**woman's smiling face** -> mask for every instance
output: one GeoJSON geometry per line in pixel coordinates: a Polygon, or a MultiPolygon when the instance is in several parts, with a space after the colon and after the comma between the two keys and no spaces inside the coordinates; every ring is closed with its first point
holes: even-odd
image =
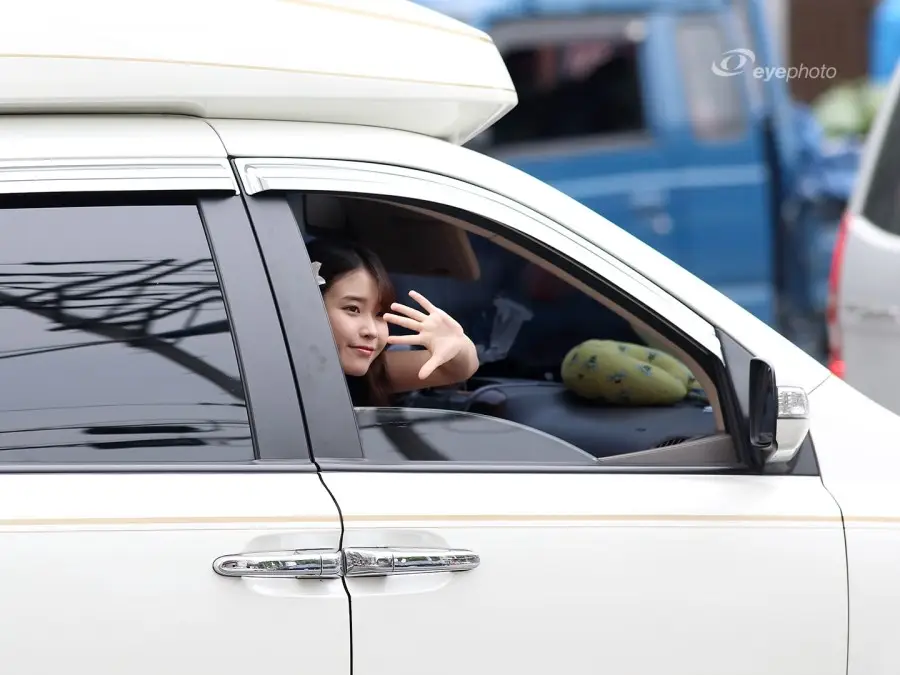
{"type": "Polygon", "coordinates": [[[364,267],[347,273],[334,280],[324,295],[324,302],[334,336],[343,370],[348,376],[364,376],[374,360],[384,349],[388,336],[388,327],[384,318],[378,286],[375,278],[364,267]]]}

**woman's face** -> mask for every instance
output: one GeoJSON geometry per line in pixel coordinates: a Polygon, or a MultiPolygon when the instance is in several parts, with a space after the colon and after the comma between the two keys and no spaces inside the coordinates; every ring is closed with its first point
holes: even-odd
{"type": "Polygon", "coordinates": [[[333,332],[343,370],[347,375],[360,376],[365,374],[374,360],[384,349],[388,335],[387,323],[383,318],[376,280],[366,269],[359,269],[348,273],[335,280],[324,295],[324,302],[333,332]]]}

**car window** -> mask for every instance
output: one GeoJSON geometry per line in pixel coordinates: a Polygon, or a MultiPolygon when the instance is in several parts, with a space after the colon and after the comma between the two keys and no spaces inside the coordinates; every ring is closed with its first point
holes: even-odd
{"type": "Polygon", "coordinates": [[[640,65],[641,52],[639,36],[629,29],[635,23],[586,17],[587,22],[599,22],[599,30],[588,35],[577,22],[549,22],[550,28],[542,31],[539,22],[528,22],[521,27],[528,30],[526,36],[515,35],[516,26],[503,26],[500,47],[518,94],[518,105],[473,142],[473,147],[502,150],[516,145],[570,140],[585,137],[601,140],[647,132],[640,65]],[[504,34],[517,36],[505,46],[504,34]]]}
{"type": "MultiPolygon", "coordinates": [[[[900,174],[900,116],[896,107],[894,107],[881,144],[877,151],[877,156],[862,208],[862,214],[874,225],[891,234],[900,235],[900,182],[898,178],[900,174]]],[[[892,105],[896,106],[895,100],[892,105]]]]}
{"type": "MultiPolygon", "coordinates": [[[[404,462],[591,465],[611,458],[716,435],[720,430],[710,401],[696,375],[664,346],[653,345],[613,310],[509,248],[509,240],[465,231],[468,252],[458,252],[463,259],[476,261],[468,273],[459,265],[455,278],[439,273],[404,273],[394,267],[415,263],[418,268],[429,268],[427,250],[418,248],[414,260],[404,260],[398,238],[384,228],[409,215],[398,209],[395,218],[382,210],[368,228],[365,219],[372,209],[357,209],[351,198],[337,198],[332,214],[336,221],[302,224],[310,255],[329,291],[329,266],[316,256],[324,250],[315,244],[319,238],[378,249],[399,301],[421,310],[407,292],[415,290],[456,320],[476,346],[480,367],[473,377],[457,385],[396,393],[386,402],[388,409],[374,409],[359,375],[345,378],[356,411],[363,456],[370,462],[391,464],[404,462]],[[342,222],[351,228],[344,238],[337,235],[342,222]]],[[[377,310],[364,302],[352,308],[354,317],[361,314],[360,331],[377,324],[377,310]]],[[[338,354],[357,368],[357,354],[350,349],[355,333],[337,335],[338,354]]],[[[328,319],[346,326],[338,295],[334,298],[328,319]]],[[[386,360],[416,346],[401,344],[388,347],[386,360]]],[[[384,329],[398,336],[414,332],[391,324],[384,329]]],[[[459,247],[447,238],[445,248],[434,238],[431,246],[445,250],[459,247]]],[[[416,226],[446,228],[448,224],[422,220],[416,226]]],[[[341,266],[331,254],[326,254],[335,268],[341,266]]]]}
{"type": "Polygon", "coordinates": [[[222,293],[201,219],[195,204],[0,208],[0,403],[0,462],[89,463],[213,461],[248,460],[254,457],[246,400],[222,293]]]}
{"type": "Polygon", "coordinates": [[[478,262],[479,279],[463,281],[432,276],[392,274],[392,279],[401,296],[410,288],[416,289],[456,318],[479,349],[479,359],[485,372],[498,372],[504,376],[540,380],[559,379],[559,368],[567,352],[576,344],[595,337],[631,342],[641,341],[628,322],[590,297],[495,242],[469,232],[467,237],[478,262]]]}
{"type": "MultiPolygon", "coordinates": [[[[647,343],[626,320],[576,288],[489,239],[470,233],[469,238],[478,260],[479,279],[467,281],[397,274],[391,276],[401,298],[412,287],[459,321],[478,349],[480,370],[463,391],[423,391],[400,397],[406,406],[463,410],[506,420],[539,431],[556,442],[535,441],[545,454],[544,463],[572,462],[572,451],[563,451],[560,440],[590,456],[601,458],[641,451],[667,442],[715,432],[715,424],[705,396],[695,382],[671,399],[666,387],[681,388],[658,363],[678,365],[647,343]],[[667,405],[655,410],[644,407],[666,400],[667,405]]],[[[489,436],[497,441],[490,453],[535,462],[532,450],[499,427],[489,436]]],[[[459,451],[446,449],[448,459],[459,451]]]]}
{"type": "MultiPolygon", "coordinates": [[[[743,132],[746,126],[742,88],[746,79],[753,76],[747,71],[737,75],[717,74],[711,66],[720,62],[729,48],[723,25],[716,14],[704,15],[683,16],[678,19],[676,41],[680,67],[685,86],[685,93],[693,133],[697,138],[708,140],[737,135],[743,132]]],[[[746,64],[745,69],[753,65],[746,64]]],[[[735,65],[729,62],[729,67],[735,65]]]]}

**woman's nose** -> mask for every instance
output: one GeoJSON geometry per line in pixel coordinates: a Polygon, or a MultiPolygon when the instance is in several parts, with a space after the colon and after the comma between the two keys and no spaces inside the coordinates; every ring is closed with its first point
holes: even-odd
{"type": "Polygon", "coordinates": [[[360,332],[363,337],[370,338],[377,336],[377,330],[374,317],[367,317],[363,319],[361,327],[360,332]]]}

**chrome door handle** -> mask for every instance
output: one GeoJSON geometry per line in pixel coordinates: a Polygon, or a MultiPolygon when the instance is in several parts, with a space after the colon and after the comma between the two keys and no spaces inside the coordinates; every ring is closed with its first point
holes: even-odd
{"type": "Polygon", "coordinates": [[[343,577],[369,577],[408,574],[469,571],[479,566],[481,557],[465,549],[410,548],[400,547],[383,548],[377,547],[349,547],[339,551],[319,549],[275,551],[225,555],[213,561],[213,570],[220,575],[230,577],[252,577],[318,579],[331,579],[343,577]]]}
{"type": "Polygon", "coordinates": [[[349,577],[365,577],[427,573],[468,571],[476,568],[480,563],[480,557],[471,551],[463,549],[410,548],[396,547],[376,548],[362,547],[350,547],[344,549],[344,576],[349,577]]]}
{"type": "Polygon", "coordinates": [[[236,577],[310,578],[315,579],[340,578],[343,572],[342,553],[329,550],[310,549],[308,550],[290,550],[227,555],[217,558],[213,563],[214,572],[223,576],[236,577]]]}

